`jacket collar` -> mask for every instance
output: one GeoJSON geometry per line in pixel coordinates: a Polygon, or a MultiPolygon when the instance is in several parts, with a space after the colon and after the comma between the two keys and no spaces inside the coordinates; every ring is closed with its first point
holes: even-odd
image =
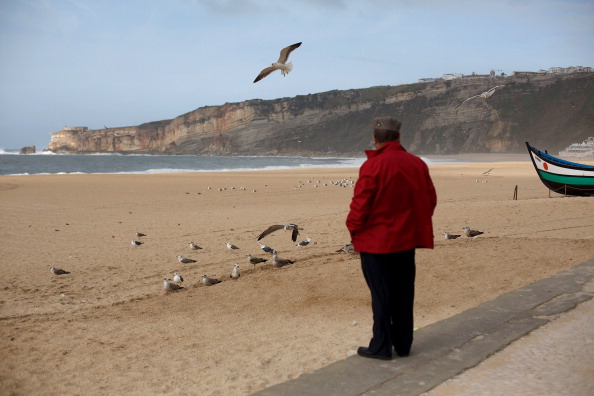
{"type": "Polygon", "coordinates": [[[400,150],[406,152],[406,151],[402,145],[397,141],[389,141],[384,144],[380,149],[374,150],[365,150],[365,154],[366,154],[368,159],[380,154],[381,153],[385,151],[396,151],[400,150]]]}

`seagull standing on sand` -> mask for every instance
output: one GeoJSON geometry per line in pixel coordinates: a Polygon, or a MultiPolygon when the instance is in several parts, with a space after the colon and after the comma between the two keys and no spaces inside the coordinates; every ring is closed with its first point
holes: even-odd
{"type": "Polygon", "coordinates": [[[70,274],[70,272],[63,270],[63,269],[52,266],[51,265],[50,269],[53,274],[59,275],[66,274],[70,274]]]}
{"type": "Polygon", "coordinates": [[[163,278],[163,288],[167,291],[173,291],[181,289],[183,289],[183,287],[173,283],[172,284],[168,278],[163,278]]]}
{"type": "Polygon", "coordinates": [[[238,249],[240,248],[238,247],[237,246],[233,244],[228,241],[226,243],[226,247],[231,250],[238,249]]]}
{"type": "Polygon", "coordinates": [[[446,240],[452,239],[456,239],[460,237],[462,235],[456,234],[450,234],[450,233],[446,231],[443,235],[446,240]]]}
{"type": "Polygon", "coordinates": [[[272,253],[274,249],[270,247],[269,247],[262,243],[258,241],[258,243],[263,251],[267,253],[272,253]]]}
{"type": "Polygon", "coordinates": [[[202,281],[204,285],[209,286],[216,284],[221,282],[222,281],[214,278],[211,278],[206,275],[203,275],[202,277],[202,281]]]}
{"type": "Polygon", "coordinates": [[[180,255],[178,255],[176,256],[179,262],[185,264],[190,263],[194,263],[198,261],[188,258],[184,257],[180,255]]]}
{"type": "Polygon", "coordinates": [[[303,43],[299,42],[284,48],[280,51],[280,55],[277,61],[270,66],[262,70],[253,82],[254,84],[267,76],[276,70],[281,70],[281,75],[286,76],[292,69],[292,63],[286,63],[288,59],[291,52],[297,48],[303,43]]]}
{"type": "Polygon", "coordinates": [[[139,246],[145,243],[140,241],[134,240],[133,241],[132,239],[131,244],[135,246],[139,246]]]}
{"type": "Polygon", "coordinates": [[[288,264],[292,264],[295,262],[294,261],[286,259],[280,258],[278,255],[276,250],[273,251],[272,262],[275,267],[280,267],[284,266],[288,264]]]}
{"type": "Polygon", "coordinates": [[[352,243],[348,243],[336,251],[337,252],[343,252],[351,254],[355,253],[353,244],[352,243]]]}
{"type": "Polygon", "coordinates": [[[147,235],[145,234],[140,232],[136,232],[135,236],[136,235],[138,237],[143,237],[147,235]]]}
{"type": "Polygon", "coordinates": [[[307,240],[304,240],[295,245],[296,246],[304,246],[308,245],[311,241],[311,238],[309,236],[305,239],[307,240]]]}
{"type": "Polygon", "coordinates": [[[303,228],[299,228],[296,224],[289,223],[287,224],[278,224],[270,226],[260,234],[257,238],[258,241],[270,234],[276,231],[281,229],[288,230],[292,230],[291,238],[293,242],[297,242],[296,241],[299,234],[299,230],[303,230],[303,228]]]}
{"type": "Polygon", "coordinates": [[[240,277],[239,266],[238,264],[234,264],[234,266],[230,274],[230,278],[235,280],[239,278],[240,277]]]}
{"type": "Polygon", "coordinates": [[[182,276],[177,272],[174,273],[173,281],[176,282],[184,282],[184,280],[182,276]]]}
{"type": "Polygon", "coordinates": [[[255,266],[256,264],[261,263],[268,261],[267,259],[255,257],[252,257],[251,254],[246,254],[247,259],[249,263],[255,266]]]}
{"type": "Polygon", "coordinates": [[[199,246],[193,242],[190,242],[189,245],[190,248],[194,250],[199,250],[203,248],[199,246]]]}
{"type": "Polygon", "coordinates": [[[464,233],[467,237],[471,238],[475,238],[479,235],[484,234],[484,232],[470,229],[470,227],[466,226],[464,228],[463,226],[464,233]]]}

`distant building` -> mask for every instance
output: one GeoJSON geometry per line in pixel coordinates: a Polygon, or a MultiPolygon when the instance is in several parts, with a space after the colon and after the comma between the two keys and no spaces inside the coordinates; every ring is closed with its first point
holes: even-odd
{"type": "Polygon", "coordinates": [[[443,74],[442,77],[443,80],[450,80],[462,78],[465,75],[458,73],[446,73],[448,74],[443,74]]]}
{"type": "Polygon", "coordinates": [[[559,156],[564,157],[577,157],[594,158],[594,137],[589,137],[582,143],[576,143],[572,144],[565,149],[559,152],[559,156]]]}
{"type": "Polygon", "coordinates": [[[82,126],[74,126],[72,127],[66,126],[62,129],[65,131],[73,131],[84,132],[88,130],[88,127],[82,126]]]}
{"type": "MultiPolygon", "coordinates": [[[[575,66],[565,68],[561,67],[552,67],[547,70],[541,69],[537,72],[529,71],[513,71],[511,76],[535,76],[549,74],[566,74],[584,72],[594,72],[593,67],[575,66]]],[[[469,79],[469,80],[476,79],[492,78],[496,76],[496,72],[493,68],[488,74],[477,74],[473,72],[471,75],[464,75],[460,73],[449,73],[443,74],[441,78],[420,78],[418,81],[422,83],[433,82],[440,80],[469,79]]],[[[504,77],[507,75],[503,72],[501,72],[500,76],[504,77]]]]}
{"type": "Polygon", "coordinates": [[[548,73],[557,74],[565,74],[581,72],[592,72],[594,71],[592,67],[575,66],[571,66],[566,68],[560,67],[552,67],[548,69],[548,73]]]}

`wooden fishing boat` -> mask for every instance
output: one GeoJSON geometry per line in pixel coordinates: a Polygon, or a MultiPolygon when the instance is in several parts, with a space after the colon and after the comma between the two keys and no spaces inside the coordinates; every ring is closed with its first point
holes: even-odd
{"type": "Polygon", "coordinates": [[[526,142],[527,147],[533,164],[539,177],[545,186],[556,193],[567,195],[590,196],[594,196],[594,166],[576,163],[557,158],[546,153],[531,146],[526,142]]]}

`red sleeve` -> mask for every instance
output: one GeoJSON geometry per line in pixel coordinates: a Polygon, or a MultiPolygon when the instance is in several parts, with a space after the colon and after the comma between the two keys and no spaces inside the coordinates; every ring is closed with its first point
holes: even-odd
{"type": "Polygon", "coordinates": [[[359,177],[355,186],[353,198],[350,207],[350,211],[346,220],[346,225],[351,235],[353,235],[362,228],[366,221],[375,196],[376,186],[376,181],[367,170],[368,167],[363,164],[360,170],[359,177]]]}

